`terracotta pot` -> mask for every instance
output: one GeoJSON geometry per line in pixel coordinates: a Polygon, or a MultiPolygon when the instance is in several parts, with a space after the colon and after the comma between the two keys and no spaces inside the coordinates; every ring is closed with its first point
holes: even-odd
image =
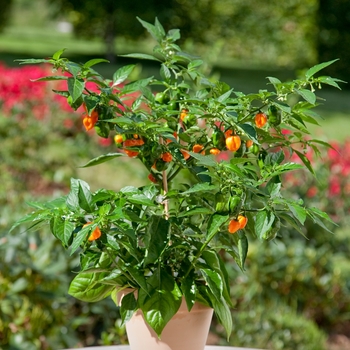
{"type": "MultiPolygon", "coordinates": [[[[183,300],[179,310],[175,316],[171,319],[164,329],[160,340],[154,331],[145,321],[141,310],[136,311],[133,316],[126,324],[126,330],[130,346],[130,350],[204,350],[209,331],[213,313],[213,309],[196,302],[189,313],[187,309],[186,302],[183,300]]],[[[122,292],[124,295],[129,292],[126,290],[122,292]]],[[[118,295],[120,301],[123,295],[118,295]]]]}

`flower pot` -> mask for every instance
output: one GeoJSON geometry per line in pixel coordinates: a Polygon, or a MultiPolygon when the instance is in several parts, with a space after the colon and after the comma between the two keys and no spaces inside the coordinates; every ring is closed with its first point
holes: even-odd
{"type": "MultiPolygon", "coordinates": [[[[213,313],[213,309],[196,302],[190,312],[187,309],[185,300],[184,299],[177,313],[169,322],[164,329],[160,339],[151,327],[145,321],[141,310],[138,310],[126,324],[126,330],[130,346],[130,350],[204,350],[209,331],[213,313]]],[[[128,292],[124,291],[120,292],[125,294],[128,292]]],[[[120,296],[119,301],[123,297],[120,296]]]]}

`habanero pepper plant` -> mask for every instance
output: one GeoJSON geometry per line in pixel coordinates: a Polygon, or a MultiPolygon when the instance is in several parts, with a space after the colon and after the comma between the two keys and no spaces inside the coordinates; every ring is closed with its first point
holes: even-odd
{"type": "Polygon", "coordinates": [[[290,225],[300,232],[307,217],[318,225],[324,226],[324,221],[331,221],[327,214],[315,208],[306,208],[302,201],[284,197],[281,193],[283,174],[306,166],[312,173],[312,166],[302,151],[309,146],[317,151],[317,144],[326,144],[309,136],[307,124],[319,124],[313,108],[318,104],[314,89],[324,83],[339,88],[337,79],[326,76],[314,77],[317,72],[335,61],[319,64],[306,71],[303,78],[284,83],[276,78],[268,77],[272,89],[249,94],[236,91],[224,82],[212,80],[201,72],[202,60],[184,53],[175,42],[181,37],[178,29],[166,33],[158,20],[153,24],[139,20],[157,42],[153,54],[130,54],[125,57],[156,61],[160,67],[160,78],[152,77],[126,82],[135,65],[127,65],[117,70],[111,80],[105,79],[90,67],[105,60],[95,58],[82,65],[61,57],[64,50],[57,51],[51,59],[21,60],[23,64],[48,63],[63,75],[47,76],[37,80],[62,80],[67,82],[67,89],[56,93],[65,96],[73,109],[85,106],[84,126],[88,129],[94,128],[100,137],[114,139],[119,152],[102,155],[88,162],[85,166],[89,167],[121,157],[136,157],[149,171],[149,185],[136,188],[131,185],[116,191],[101,189],[93,193],[86,182],[76,179],[71,179],[71,189],[68,195],[43,204],[33,203],[35,211],[18,221],[13,227],[27,223],[33,228],[48,221],[52,232],[71,253],[80,251],[80,271],[72,281],[69,293],[80,300],[94,302],[111,295],[115,300],[117,291],[129,287],[138,291],[136,298],[132,293],[123,298],[121,309],[122,320],[128,320],[136,309],[141,309],[149,325],[160,335],[164,327],[177,311],[183,296],[190,311],[196,300],[212,307],[229,335],[232,328],[230,309],[231,301],[228,277],[223,258],[232,257],[243,271],[250,239],[270,240],[275,237],[281,225],[290,225]],[[295,153],[303,164],[291,162],[286,158],[295,153]],[[96,84],[99,92],[92,91],[86,87],[87,82],[96,84]],[[131,95],[134,99],[132,103],[126,103],[131,95]]]}

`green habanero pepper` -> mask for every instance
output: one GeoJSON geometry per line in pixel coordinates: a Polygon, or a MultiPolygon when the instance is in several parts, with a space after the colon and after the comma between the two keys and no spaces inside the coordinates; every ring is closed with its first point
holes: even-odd
{"type": "Polygon", "coordinates": [[[272,105],[271,105],[268,110],[268,114],[269,118],[268,119],[270,124],[274,126],[276,126],[280,125],[281,121],[281,113],[277,108],[276,106],[272,105]]]}
{"type": "Polygon", "coordinates": [[[212,136],[212,140],[213,146],[221,150],[225,148],[225,137],[224,133],[220,130],[218,130],[214,132],[212,136]]]}
{"type": "Polygon", "coordinates": [[[219,192],[215,194],[216,208],[216,212],[219,214],[227,214],[229,211],[229,202],[225,196],[220,192],[219,192]]]}

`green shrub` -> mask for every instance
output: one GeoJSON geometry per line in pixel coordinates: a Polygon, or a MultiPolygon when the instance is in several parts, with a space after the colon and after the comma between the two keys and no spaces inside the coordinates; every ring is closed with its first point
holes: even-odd
{"type": "Polygon", "coordinates": [[[230,345],[274,350],[325,350],[326,336],[313,322],[298,314],[290,308],[282,304],[277,304],[268,308],[263,306],[253,307],[250,306],[249,309],[233,311],[233,320],[234,328],[230,343],[230,345]]]}

